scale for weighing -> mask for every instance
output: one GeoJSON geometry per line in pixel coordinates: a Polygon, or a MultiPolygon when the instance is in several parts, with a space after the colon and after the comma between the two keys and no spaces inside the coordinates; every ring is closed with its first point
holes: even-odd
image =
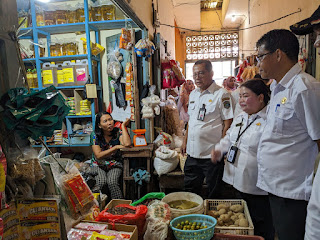
{"type": "Polygon", "coordinates": [[[147,142],[145,136],[143,135],[146,131],[146,129],[138,129],[134,130],[131,130],[137,135],[134,135],[133,139],[133,143],[135,147],[142,146],[147,146],[147,142]]]}

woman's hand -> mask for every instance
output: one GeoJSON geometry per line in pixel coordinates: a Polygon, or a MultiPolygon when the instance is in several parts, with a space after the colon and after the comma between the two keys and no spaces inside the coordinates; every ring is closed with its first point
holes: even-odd
{"type": "Polygon", "coordinates": [[[125,146],[121,145],[116,145],[114,146],[118,151],[118,149],[127,148],[125,146]]]}
{"type": "Polygon", "coordinates": [[[211,161],[215,164],[219,161],[221,160],[221,151],[213,149],[211,152],[211,161]]]}
{"type": "Polygon", "coordinates": [[[129,123],[130,124],[131,121],[128,117],[122,124],[122,126],[127,127],[128,127],[129,123]]]}

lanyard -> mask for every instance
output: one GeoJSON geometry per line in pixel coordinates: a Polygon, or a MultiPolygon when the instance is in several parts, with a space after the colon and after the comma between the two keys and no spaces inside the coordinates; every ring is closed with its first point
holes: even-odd
{"type": "Polygon", "coordinates": [[[253,123],[257,118],[256,116],[255,119],[249,124],[248,124],[246,128],[241,132],[242,122],[243,124],[243,117],[242,119],[238,134],[235,144],[237,144],[240,138],[243,134],[253,123]]]}

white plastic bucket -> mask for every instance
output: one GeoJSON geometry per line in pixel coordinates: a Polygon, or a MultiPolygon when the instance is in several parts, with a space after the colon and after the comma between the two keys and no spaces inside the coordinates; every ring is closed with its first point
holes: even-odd
{"type": "Polygon", "coordinates": [[[175,192],[167,195],[162,199],[163,202],[168,203],[178,200],[186,200],[194,202],[199,204],[198,206],[193,208],[184,210],[172,208],[170,206],[171,214],[171,218],[173,219],[176,217],[189,214],[203,214],[204,212],[204,202],[202,198],[198,195],[194,193],[188,192],[175,192]]]}

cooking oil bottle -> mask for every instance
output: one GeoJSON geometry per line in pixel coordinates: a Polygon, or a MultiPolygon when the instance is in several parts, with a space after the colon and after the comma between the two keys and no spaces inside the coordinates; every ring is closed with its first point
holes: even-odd
{"type": "Polygon", "coordinates": [[[88,67],[88,60],[86,59],[82,59],[84,60],[77,60],[75,66],[76,85],[81,86],[85,85],[86,81],[87,82],[89,74],[88,67]]]}
{"type": "Polygon", "coordinates": [[[64,85],[67,86],[74,86],[75,84],[75,61],[73,60],[71,61],[67,61],[63,62],[62,68],[63,72],[64,80],[64,85]]]}
{"type": "Polygon", "coordinates": [[[38,80],[37,71],[38,70],[34,69],[30,72],[32,72],[33,80],[33,88],[38,88],[38,80]]]}
{"type": "Polygon", "coordinates": [[[58,86],[62,86],[66,85],[64,83],[64,77],[63,68],[63,64],[59,63],[58,65],[57,63],[57,82],[58,86]]]}
{"type": "Polygon", "coordinates": [[[57,68],[55,64],[55,62],[50,62],[52,63],[46,62],[48,63],[44,63],[42,67],[42,79],[43,87],[47,87],[51,85],[57,86],[56,76],[56,72],[57,68]]]}

